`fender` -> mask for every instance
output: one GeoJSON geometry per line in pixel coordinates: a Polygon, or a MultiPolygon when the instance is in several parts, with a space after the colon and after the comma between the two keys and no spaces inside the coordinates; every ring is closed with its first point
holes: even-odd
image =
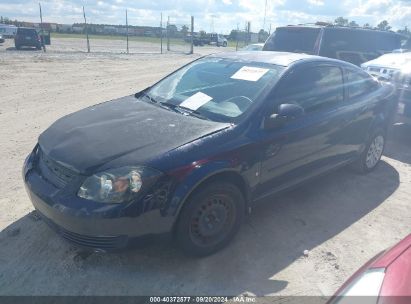
{"type": "Polygon", "coordinates": [[[381,112],[376,115],[371,123],[367,132],[367,139],[365,140],[369,140],[370,137],[374,131],[378,129],[383,129],[385,133],[386,132],[388,127],[389,119],[388,115],[386,113],[382,112],[381,112]]]}
{"type": "Polygon", "coordinates": [[[245,186],[245,189],[241,189],[245,194],[245,198],[247,206],[249,205],[250,190],[249,184],[242,175],[239,166],[237,166],[230,160],[215,160],[209,161],[206,160],[195,162],[190,165],[180,169],[179,172],[175,171],[171,174],[177,178],[181,173],[185,175],[178,182],[178,184],[174,191],[169,204],[169,209],[167,213],[177,219],[180,212],[186,200],[198,187],[203,182],[212,177],[222,173],[234,173],[240,178],[245,186]]]}

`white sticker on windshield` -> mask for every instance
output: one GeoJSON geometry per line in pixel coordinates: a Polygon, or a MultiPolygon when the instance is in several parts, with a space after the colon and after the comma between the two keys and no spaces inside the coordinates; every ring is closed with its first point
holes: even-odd
{"type": "Polygon", "coordinates": [[[244,66],[239,70],[236,73],[230,77],[233,79],[236,79],[250,81],[256,82],[257,81],[270,70],[268,69],[261,68],[255,67],[244,66]]]}
{"type": "Polygon", "coordinates": [[[196,110],[208,102],[213,99],[213,98],[201,92],[197,92],[197,93],[188,98],[181,103],[180,106],[188,108],[192,110],[196,110]]]}

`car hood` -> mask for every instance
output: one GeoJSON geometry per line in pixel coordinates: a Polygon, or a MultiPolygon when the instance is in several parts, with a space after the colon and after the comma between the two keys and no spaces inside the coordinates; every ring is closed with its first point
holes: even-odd
{"type": "Polygon", "coordinates": [[[411,69],[411,52],[406,52],[408,53],[392,53],[386,54],[373,60],[367,62],[362,65],[364,67],[374,66],[388,68],[401,70],[402,69],[411,69]]]}
{"type": "Polygon", "coordinates": [[[185,144],[230,126],[230,124],[209,121],[176,113],[139,100],[132,96],[128,96],[120,99],[93,106],[66,116],[58,120],[39,136],[39,143],[41,150],[52,159],[68,167],[81,173],[90,173],[102,165],[130,153],[134,156],[132,165],[143,164],[151,159],[185,144]]]}

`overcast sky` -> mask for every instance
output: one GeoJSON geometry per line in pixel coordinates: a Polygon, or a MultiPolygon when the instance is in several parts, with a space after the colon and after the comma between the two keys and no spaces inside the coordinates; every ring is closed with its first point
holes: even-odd
{"type": "MultiPolygon", "coordinates": [[[[222,33],[229,33],[231,29],[236,28],[244,29],[246,22],[250,20],[252,31],[257,31],[263,27],[264,21],[264,9],[266,0],[141,0],[134,1],[121,0],[41,0],[44,21],[71,24],[77,22],[82,22],[82,4],[86,9],[86,13],[91,23],[120,24],[125,24],[125,9],[128,8],[129,23],[133,25],[146,25],[157,26],[160,22],[160,13],[163,12],[164,20],[170,15],[170,21],[179,25],[189,24],[191,14],[195,17],[195,30],[215,31],[222,33]]],[[[267,10],[265,27],[267,31],[271,25],[272,29],[279,25],[306,23],[321,21],[332,21],[339,16],[343,16],[360,24],[368,23],[374,25],[386,18],[395,29],[402,28],[406,25],[411,29],[411,0],[293,0],[267,0],[267,10]]],[[[0,0],[0,15],[14,19],[38,22],[38,0],[0,0]]]]}

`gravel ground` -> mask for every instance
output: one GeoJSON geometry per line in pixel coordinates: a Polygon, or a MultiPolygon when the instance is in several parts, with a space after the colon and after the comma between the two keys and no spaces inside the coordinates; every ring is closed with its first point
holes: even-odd
{"type": "MultiPolygon", "coordinates": [[[[395,125],[390,132],[391,138],[381,164],[375,172],[365,176],[353,174],[349,169],[342,169],[283,195],[271,198],[256,207],[232,244],[222,251],[210,257],[199,259],[187,258],[171,246],[161,245],[115,254],[85,253],[61,239],[31,213],[33,209],[24,189],[20,171],[25,157],[35,145],[38,135],[59,117],[96,103],[130,94],[146,87],[173,70],[201,55],[159,54],[124,55],[118,54],[85,54],[80,52],[53,50],[45,54],[37,51],[14,51],[9,40],[5,45],[0,45],[0,157],[2,169],[0,188],[0,295],[7,295],[217,295],[237,295],[246,292],[253,295],[277,295],[281,296],[302,295],[326,296],[332,294],[342,282],[366,261],[382,250],[394,244],[411,232],[411,210],[410,206],[411,188],[411,126],[395,125]],[[303,255],[304,250],[308,250],[308,256],[303,255]]],[[[210,48],[195,49],[203,54],[222,49],[210,48]]],[[[75,51],[83,41],[73,41],[75,51]]],[[[69,40],[53,41],[64,46],[69,40]]]]}

